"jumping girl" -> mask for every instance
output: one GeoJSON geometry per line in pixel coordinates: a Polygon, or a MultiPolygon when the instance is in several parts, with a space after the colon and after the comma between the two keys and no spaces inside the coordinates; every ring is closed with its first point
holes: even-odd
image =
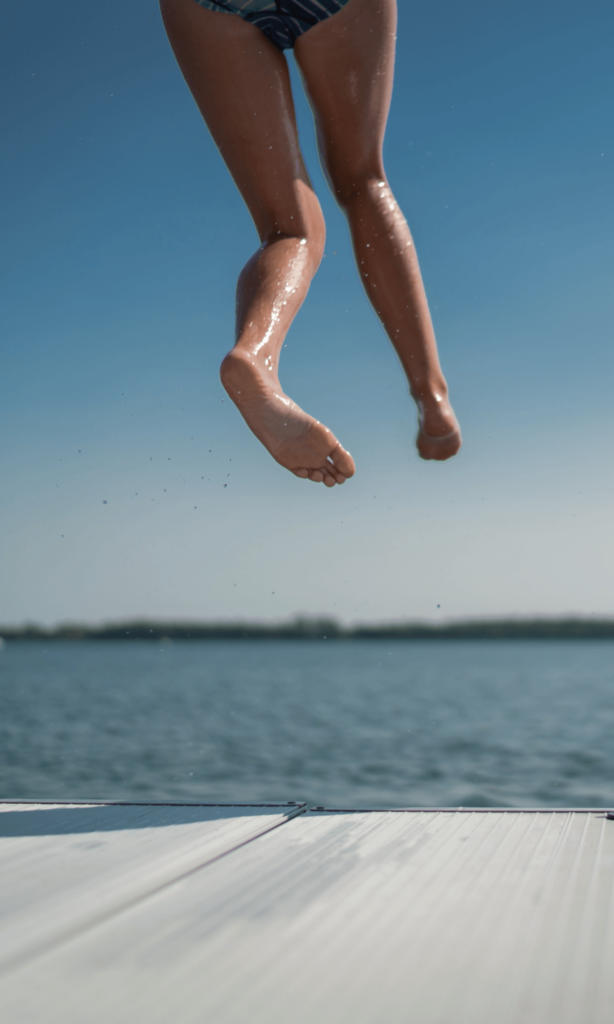
{"type": "Polygon", "coordinates": [[[399,357],[418,409],[417,450],[423,459],[444,460],[458,453],[461,437],[438,358],[435,337],[411,233],[386,180],[381,151],[392,91],[396,24],[396,0],[161,0],[162,16],[172,48],[190,90],[255,223],[261,244],[243,270],[238,280],[236,342],[220,367],[223,385],[251,429],[277,462],[298,476],[333,487],[355,474],[354,461],[328,428],[300,409],[282,390],[278,377],[279,351],[322,259],[326,226],[299,147],[288,67],[282,50],[292,47],[316,121],[320,157],[333,193],[348,220],[358,268],[367,295],[399,357]]]}

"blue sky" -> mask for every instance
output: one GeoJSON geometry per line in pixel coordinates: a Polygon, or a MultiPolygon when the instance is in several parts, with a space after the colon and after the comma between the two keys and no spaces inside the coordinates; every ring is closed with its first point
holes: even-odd
{"type": "Polygon", "coordinates": [[[466,442],[460,457],[446,464],[422,464],[414,452],[415,414],[395,358],[357,282],[345,226],[319,171],[310,116],[293,71],[303,149],[328,222],[327,255],[284,349],[281,380],[290,395],[334,430],[358,462],[356,478],[331,492],[292,477],[273,462],[245,427],[219,385],[217,366],[232,342],[236,275],[257,244],[254,229],[174,63],[154,1],[4,5],[0,13],[5,141],[2,169],[2,505],[0,622],[119,619],[127,616],[275,619],[301,612],[364,620],[516,614],[614,614],[612,522],[613,216],[614,152],[612,126],[614,8],[607,2],[411,3],[401,0],[396,82],[386,146],[387,173],[415,236],[444,365],[466,442]]]}

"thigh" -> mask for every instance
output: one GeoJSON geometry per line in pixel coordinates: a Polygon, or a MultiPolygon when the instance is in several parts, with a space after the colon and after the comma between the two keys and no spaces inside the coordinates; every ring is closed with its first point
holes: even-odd
{"type": "Polygon", "coordinates": [[[161,0],[162,15],[170,42],[182,72],[215,142],[252,215],[261,239],[277,234],[307,233],[309,228],[311,187],[300,151],[287,63],[281,51],[270,42],[258,28],[234,14],[214,12],[199,6],[194,0],[161,0]]]}
{"type": "Polygon", "coordinates": [[[357,175],[383,175],[382,150],[385,129],[392,91],[396,30],[396,0],[350,0],[341,11],[308,31],[296,41],[295,54],[315,116],[321,154],[328,176],[338,193],[343,192],[357,175]]]}

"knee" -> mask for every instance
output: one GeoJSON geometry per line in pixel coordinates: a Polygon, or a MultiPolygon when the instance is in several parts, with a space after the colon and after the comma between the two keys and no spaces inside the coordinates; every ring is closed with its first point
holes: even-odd
{"type": "MultiPolygon", "coordinates": [[[[325,237],[324,222],[322,218],[322,230],[305,229],[297,231],[291,230],[287,232],[278,231],[267,235],[263,238],[260,253],[263,249],[274,250],[276,246],[281,245],[283,255],[280,257],[284,263],[302,253],[307,259],[300,259],[300,265],[306,270],[310,277],[315,274],[321,262],[324,252],[325,237]]],[[[249,263],[244,272],[250,267],[249,263]]],[[[258,252],[254,258],[258,259],[258,252]]]]}
{"type": "Polygon", "coordinates": [[[326,225],[320,204],[315,194],[311,191],[303,198],[302,207],[302,223],[299,238],[304,239],[311,257],[314,273],[320,264],[324,251],[326,236],[326,225]]]}
{"type": "Polygon", "coordinates": [[[322,210],[315,196],[307,203],[301,204],[301,209],[292,216],[271,224],[261,235],[261,240],[264,245],[270,246],[282,240],[294,240],[301,248],[306,247],[314,274],[323,257],[326,234],[326,228],[322,210]]]}
{"type": "Polygon", "coordinates": [[[373,168],[375,169],[344,170],[330,169],[329,178],[333,192],[340,207],[346,212],[357,201],[377,197],[386,181],[383,168],[373,168]]]}
{"type": "Polygon", "coordinates": [[[320,210],[315,222],[309,225],[301,241],[305,241],[311,260],[313,274],[318,269],[324,253],[326,234],[326,229],[323,215],[320,210]]]}

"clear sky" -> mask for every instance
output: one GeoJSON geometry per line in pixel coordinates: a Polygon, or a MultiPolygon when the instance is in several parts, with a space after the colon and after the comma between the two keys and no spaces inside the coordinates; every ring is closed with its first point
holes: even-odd
{"type": "Polygon", "coordinates": [[[357,477],[332,491],[295,478],[273,462],[245,426],[218,383],[218,364],[232,342],[236,274],[258,243],[251,221],[194,106],[168,47],[155,0],[31,1],[0,8],[0,37],[4,138],[2,164],[2,501],[0,622],[96,621],[136,616],[207,619],[281,619],[301,612],[361,620],[517,614],[614,614],[614,496],[612,446],[614,166],[614,6],[607,0],[503,1],[401,0],[396,83],[386,145],[387,173],[415,236],[444,366],[466,442],[460,456],[446,464],[421,463],[414,451],[415,413],[394,355],[357,283],[346,228],[319,171],[310,116],[293,68],[301,142],[328,224],[326,257],[284,349],[281,378],[288,394],[333,429],[357,461],[357,477]]]}

